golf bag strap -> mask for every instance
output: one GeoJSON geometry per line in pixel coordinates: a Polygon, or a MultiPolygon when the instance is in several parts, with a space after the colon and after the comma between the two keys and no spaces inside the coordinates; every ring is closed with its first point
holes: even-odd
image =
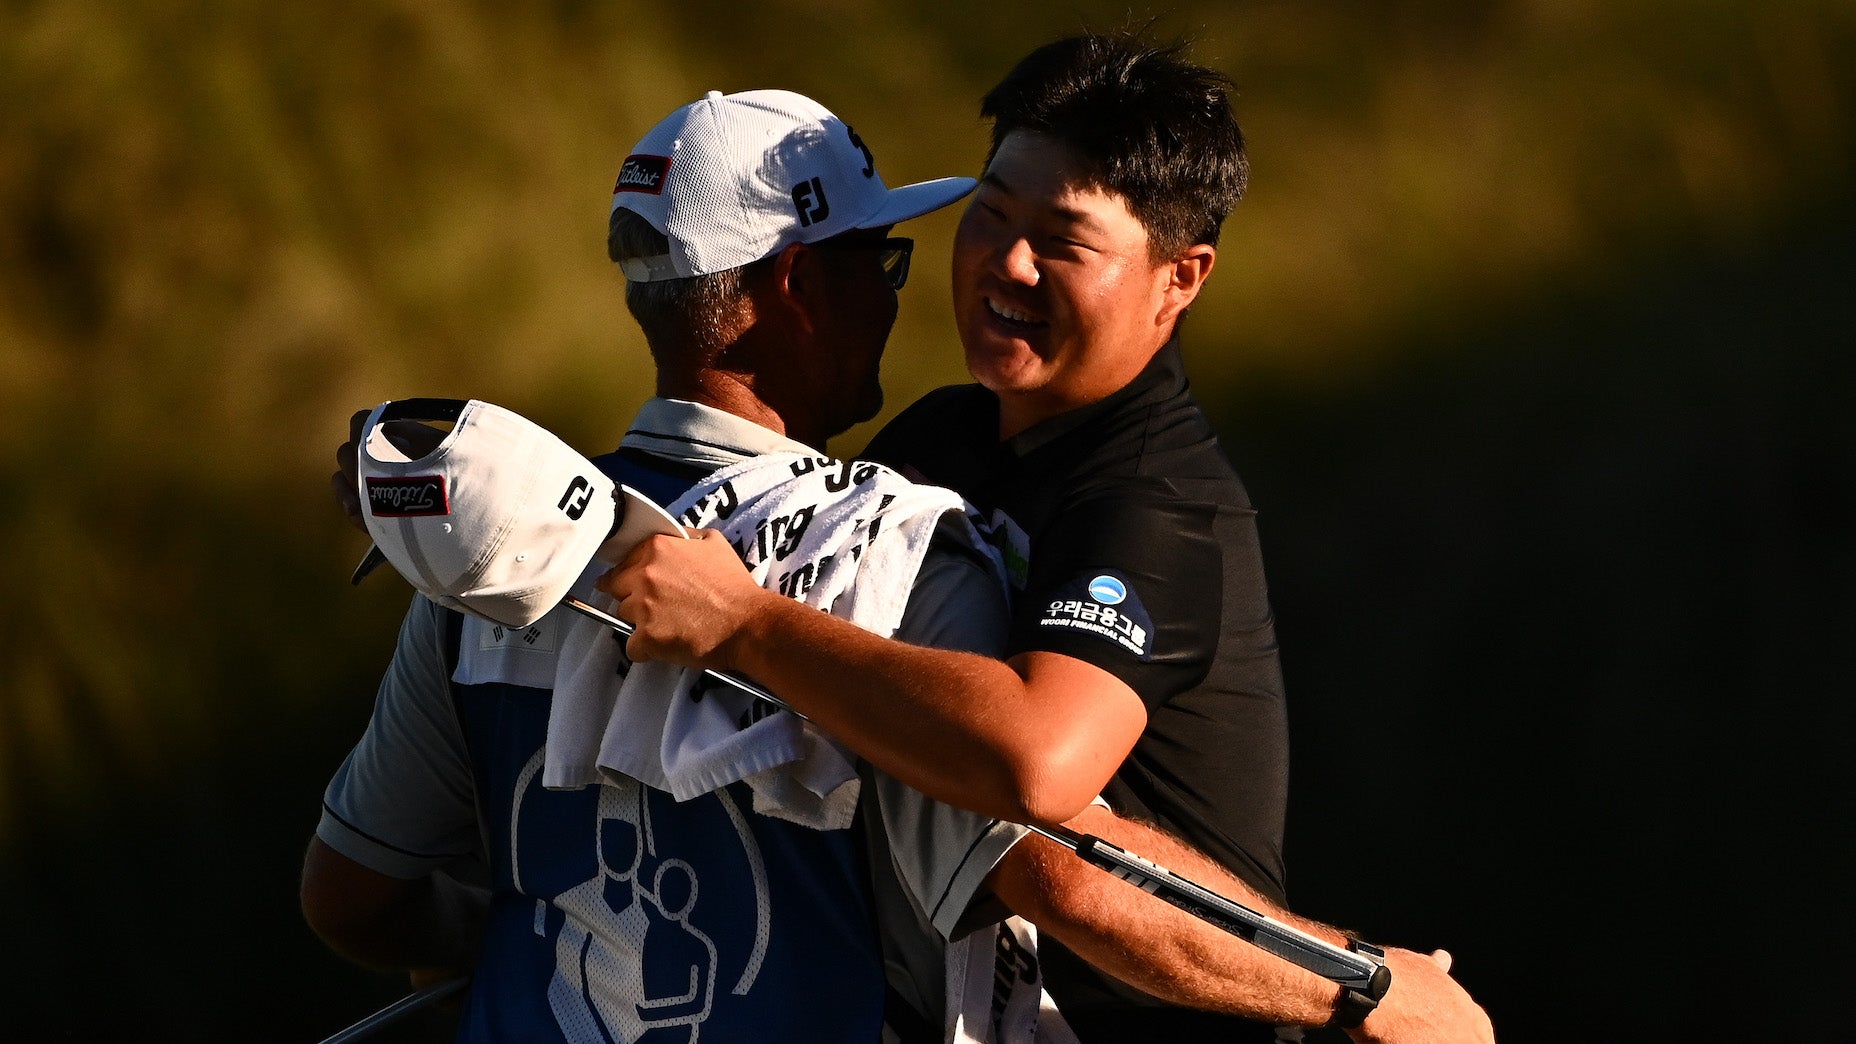
{"type": "Polygon", "coordinates": [[[461,655],[462,631],[464,620],[462,612],[450,609],[443,609],[445,629],[444,642],[446,679],[460,723],[464,720],[463,715],[461,687],[454,681],[461,655]]]}
{"type": "MultiPolygon", "coordinates": [[[[462,635],[465,618],[461,612],[449,609],[443,609],[444,631],[445,675],[452,702],[455,718],[461,730],[466,720],[464,702],[464,687],[457,683],[455,677],[461,656],[462,635]]],[[[484,817],[481,803],[477,803],[477,809],[480,850],[486,860],[491,851],[489,823],[484,817]]],[[[469,744],[467,737],[465,745],[468,752],[469,744]]]]}

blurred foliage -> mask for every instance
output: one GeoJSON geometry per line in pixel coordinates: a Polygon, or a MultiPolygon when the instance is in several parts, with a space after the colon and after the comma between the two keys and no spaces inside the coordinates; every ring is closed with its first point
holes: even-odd
{"type": "MultiPolygon", "coordinates": [[[[351,409],[410,394],[476,395],[525,411],[588,449],[611,445],[649,388],[649,369],[600,243],[616,162],[655,118],[706,91],[779,86],[814,94],[860,128],[891,183],[978,170],[985,151],[976,98],[1021,53],[1058,34],[1149,18],[1117,2],[1014,7],[971,0],[658,5],[570,0],[523,5],[386,0],[267,5],[219,0],[8,0],[0,13],[0,532],[9,651],[0,666],[0,938],[42,955],[11,980],[27,1031],[122,1023],[149,1039],[249,1039],[258,1017],[319,1038],[397,989],[321,953],[294,915],[294,873],[323,782],[361,727],[406,589],[388,579],[354,592],[343,581],[364,543],[328,505],[324,481],[351,409]],[[100,980],[116,1001],[81,1010],[100,980]]],[[[1849,688],[1812,650],[1849,639],[1850,399],[1849,248],[1856,168],[1856,7],[1845,0],[1536,0],[1172,4],[1150,29],[1196,37],[1195,55],[1233,75],[1255,169],[1187,338],[1195,374],[1261,504],[1298,718],[1296,866],[1319,913],[1341,920],[1380,910],[1398,940],[1442,930],[1500,946],[1489,912],[1521,916],[1480,874],[1560,871],[1584,817],[1620,807],[1595,791],[1544,802],[1504,750],[1550,725],[1585,737],[1562,755],[1671,803],[1685,798],[1609,744],[1682,712],[1678,697],[1724,678],[1810,729],[1817,698],[1849,688]],[[1387,787],[1374,817],[1430,817],[1385,873],[1428,905],[1403,905],[1348,878],[1346,754],[1380,754],[1374,738],[1464,761],[1387,787]],[[1477,686],[1559,701],[1587,685],[1571,724],[1474,703],[1477,686]],[[1543,636],[1514,662],[1477,661],[1498,607],[1543,636]],[[1619,609],[1584,622],[1568,576],[1610,606],[1683,593],[1654,627],[1619,609]],[[1699,609],[1716,593],[1776,615],[1722,616],[1699,609]],[[1716,592],[1688,556],[1736,562],[1716,592]],[[1520,808],[1542,815],[1554,838],[1503,823],[1520,808]],[[1667,524],[1711,511],[1719,529],[1667,524]],[[1563,651],[1593,644],[1570,679],[1563,651]],[[1552,526],[1563,498],[1591,506],[1552,526]],[[1483,862],[1451,866],[1453,843],[1483,862]]],[[[951,213],[913,223],[921,247],[886,371],[890,411],[963,373],[944,311],[951,213]]],[[[1476,992],[1531,1009],[1486,953],[1476,992]]],[[[1685,729],[1747,729],[1739,717],[1703,711],[1685,729]]],[[[1642,837],[1608,825],[1601,841],[1624,848],[1642,837]]],[[[1693,760],[1731,757],[1716,737],[1693,760]]],[[[1759,800],[1795,801],[1766,780],[1759,800]]]]}

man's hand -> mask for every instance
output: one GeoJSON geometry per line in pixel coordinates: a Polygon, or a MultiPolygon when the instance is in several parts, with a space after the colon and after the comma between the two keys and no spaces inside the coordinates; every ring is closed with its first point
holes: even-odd
{"type": "Polygon", "coordinates": [[[1448,973],[1452,956],[1440,949],[1428,955],[1388,946],[1385,959],[1392,972],[1392,989],[1360,1027],[1347,1031],[1350,1037],[1361,1044],[1494,1044],[1493,1026],[1487,1014],[1448,973]]]}
{"type": "Polygon", "coordinates": [[[357,447],[360,440],[360,433],[371,410],[360,410],[351,417],[348,441],[341,444],[335,454],[339,470],[330,477],[331,489],[336,501],[351,525],[365,533],[366,529],[358,492],[358,470],[357,447]]]}
{"type": "Polygon", "coordinates": [[[442,872],[411,879],[392,878],[352,860],[314,837],[306,854],[300,888],[301,907],[309,927],[336,953],[367,968],[408,970],[415,986],[464,974],[475,965],[487,919],[489,892],[484,889],[464,885],[442,872]]]}
{"type": "Polygon", "coordinates": [[[735,668],[729,645],[759,613],[779,608],[789,600],[756,584],[720,531],[695,528],[688,539],[659,535],[640,542],[622,565],[601,576],[596,585],[619,601],[614,614],[636,629],[627,641],[627,656],[635,661],[662,660],[686,667],[726,670],[735,668]]]}

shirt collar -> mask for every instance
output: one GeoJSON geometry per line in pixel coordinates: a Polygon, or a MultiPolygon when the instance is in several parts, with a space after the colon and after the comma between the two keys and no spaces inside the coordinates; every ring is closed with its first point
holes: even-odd
{"type": "Polygon", "coordinates": [[[1146,366],[1126,385],[1102,399],[1041,421],[1002,443],[1014,456],[1021,458],[1059,439],[1096,417],[1107,415],[1155,396],[1165,398],[1184,392],[1188,386],[1178,339],[1176,335],[1160,348],[1146,366]]]}
{"type": "Polygon", "coordinates": [[[641,450],[665,458],[698,465],[727,466],[745,458],[771,453],[794,453],[817,455],[817,451],[751,421],[699,403],[660,397],[646,400],[620,446],[641,450]]]}

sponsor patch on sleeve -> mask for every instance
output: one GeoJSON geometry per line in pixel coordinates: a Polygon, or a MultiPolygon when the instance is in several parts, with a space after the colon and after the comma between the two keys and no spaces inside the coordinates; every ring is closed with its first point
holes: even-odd
{"type": "Polygon", "coordinates": [[[1142,660],[1151,659],[1154,628],[1151,618],[1130,584],[1114,571],[1088,572],[1056,589],[1044,606],[1038,622],[1041,627],[1059,628],[1091,634],[1111,642],[1142,660]]]}
{"type": "Polygon", "coordinates": [[[399,478],[367,477],[366,482],[370,513],[376,517],[412,517],[450,514],[445,480],[442,474],[399,478]]]}

